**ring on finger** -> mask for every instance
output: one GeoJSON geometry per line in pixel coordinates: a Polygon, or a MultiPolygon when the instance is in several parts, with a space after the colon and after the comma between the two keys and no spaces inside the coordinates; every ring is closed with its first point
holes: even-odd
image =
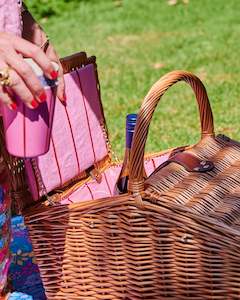
{"type": "Polygon", "coordinates": [[[1,85],[6,87],[7,85],[8,87],[11,86],[11,80],[9,72],[10,68],[8,67],[6,67],[0,70],[0,83],[1,85]]]}

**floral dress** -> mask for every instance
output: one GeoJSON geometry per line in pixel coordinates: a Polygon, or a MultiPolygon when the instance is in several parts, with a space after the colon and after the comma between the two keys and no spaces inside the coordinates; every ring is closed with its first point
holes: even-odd
{"type": "MultiPolygon", "coordinates": [[[[11,238],[11,220],[10,205],[10,201],[8,197],[4,196],[4,187],[0,187],[0,294],[5,287],[7,283],[7,277],[9,268],[11,261],[10,250],[9,250],[11,238]]],[[[21,10],[22,2],[18,0],[0,0],[0,32],[8,32],[16,35],[21,37],[22,27],[21,10]]],[[[23,299],[28,300],[32,300],[32,297],[22,293],[15,292],[5,297],[5,299],[10,300],[21,300],[23,299]]],[[[0,295],[0,299],[3,299],[0,295]]]]}

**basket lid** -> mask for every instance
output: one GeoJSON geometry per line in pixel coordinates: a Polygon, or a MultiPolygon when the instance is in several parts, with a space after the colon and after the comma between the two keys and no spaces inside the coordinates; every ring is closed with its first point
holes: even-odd
{"type": "MultiPolygon", "coordinates": [[[[100,89],[97,72],[96,57],[87,57],[86,53],[82,52],[65,58],[61,60],[64,69],[65,89],[67,100],[65,105],[56,100],[56,103],[51,138],[50,150],[44,155],[37,158],[24,160],[25,168],[26,182],[17,180],[19,184],[15,185],[13,189],[15,192],[23,190],[28,186],[33,201],[37,201],[51,192],[56,189],[60,190],[65,188],[77,181],[80,177],[87,176],[86,171],[94,168],[102,162],[110,159],[110,153],[107,130],[100,95],[100,89]]],[[[18,172],[13,172],[12,177],[23,176],[18,172]]],[[[25,201],[25,199],[18,196],[18,200],[25,201]]],[[[20,203],[21,207],[25,207],[26,203],[20,203]]],[[[13,171],[13,166],[10,170],[13,171]]]]}

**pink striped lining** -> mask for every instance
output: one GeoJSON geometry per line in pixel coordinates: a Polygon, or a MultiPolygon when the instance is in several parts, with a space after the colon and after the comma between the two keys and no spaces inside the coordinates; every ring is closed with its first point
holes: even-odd
{"type": "MultiPolygon", "coordinates": [[[[65,75],[65,80],[67,101],[66,107],[57,100],[56,104],[51,139],[50,151],[37,159],[37,164],[40,171],[43,182],[46,187],[47,193],[60,186],[72,179],[91,166],[95,163],[103,159],[108,153],[106,142],[103,132],[102,127],[104,123],[104,117],[102,114],[101,105],[98,93],[94,67],[93,65],[88,65],[84,67],[65,75]]],[[[34,200],[40,199],[39,189],[30,161],[26,159],[26,170],[30,187],[34,200]]]]}
{"type": "MultiPolygon", "coordinates": [[[[95,179],[91,181],[86,183],[80,187],[70,195],[68,195],[68,198],[61,200],[61,204],[77,203],[89,200],[94,200],[107,197],[110,197],[116,194],[115,186],[121,169],[121,165],[117,166],[113,166],[107,169],[103,174],[101,183],[97,183],[95,179]]],[[[170,153],[157,156],[151,159],[147,159],[145,162],[145,169],[148,177],[157,167],[168,159],[170,153]]]]}

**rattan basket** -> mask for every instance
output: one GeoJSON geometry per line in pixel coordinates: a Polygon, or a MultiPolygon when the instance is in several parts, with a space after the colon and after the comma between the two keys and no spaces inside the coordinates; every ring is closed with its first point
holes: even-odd
{"type": "MultiPolygon", "coordinates": [[[[168,74],[155,84],[147,95],[140,110],[131,153],[129,190],[127,194],[64,205],[59,203],[41,202],[24,209],[25,220],[30,232],[34,250],[48,299],[60,300],[73,299],[96,300],[143,299],[147,300],[172,299],[240,299],[240,233],[239,229],[240,201],[239,187],[240,179],[240,144],[223,136],[214,137],[212,112],[204,86],[197,77],[187,72],[177,71],[168,74]],[[158,155],[170,157],[152,173],[146,181],[143,179],[144,149],[151,117],[158,102],[168,88],[180,80],[186,81],[193,89],[199,106],[202,134],[201,141],[196,145],[167,151],[158,155]]],[[[99,172],[115,166],[108,162],[99,172]]]]}

